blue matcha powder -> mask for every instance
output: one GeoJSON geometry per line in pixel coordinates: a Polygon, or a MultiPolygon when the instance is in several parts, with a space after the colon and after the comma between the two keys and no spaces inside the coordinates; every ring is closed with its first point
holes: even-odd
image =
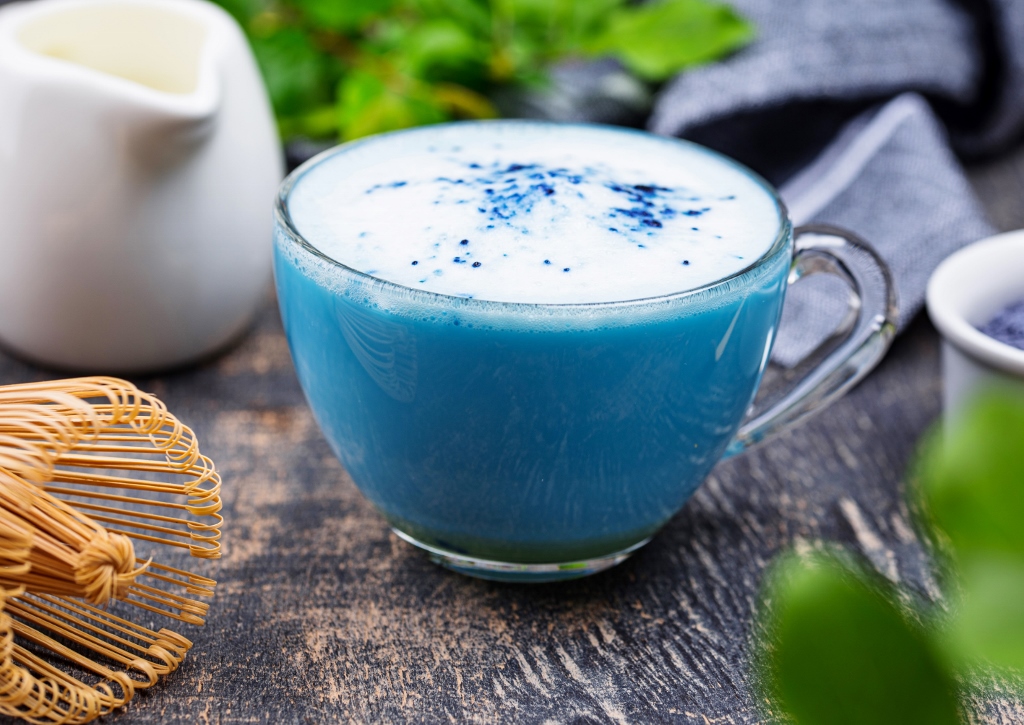
{"type": "Polygon", "coordinates": [[[986,323],[978,328],[981,332],[998,341],[1024,351],[1024,299],[1020,299],[1003,308],[986,323]]]}
{"type": "Polygon", "coordinates": [[[696,146],[641,134],[582,126],[483,125],[462,125],[388,138],[386,144],[371,138],[305,173],[292,191],[289,207],[299,232],[325,255],[361,272],[408,287],[450,295],[498,301],[540,303],[584,303],[640,299],[694,289],[728,277],[752,265],[774,244],[781,223],[774,199],[755,179],[696,146]]]}

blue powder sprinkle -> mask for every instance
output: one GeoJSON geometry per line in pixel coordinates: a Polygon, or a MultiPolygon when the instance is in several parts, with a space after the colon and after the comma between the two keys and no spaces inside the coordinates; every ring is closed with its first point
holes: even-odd
{"type": "Polygon", "coordinates": [[[415,260],[410,263],[412,264],[410,265],[415,266],[419,264],[419,262],[415,260]]]}
{"type": "Polygon", "coordinates": [[[1005,307],[983,325],[978,327],[979,331],[1000,342],[1019,349],[1024,350],[1024,298],[1005,307]]]}
{"type": "Polygon", "coordinates": [[[682,265],[687,266],[689,266],[690,263],[689,260],[683,260],[682,265]]]}
{"type": "Polygon", "coordinates": [[[474,268],[478,268],[480,267],[482,263],[478,261],[477,261],[472,264],[473,269],[474,268]]]}
{"type": "Polygon", "coordinates": [[[403,181],[396,181],[388,183],[384,183],[376,184],[365,191],[366,194],[370,194],[381,189],[389,188],[396,189],[407,185],[407,181],[401,180],[403,181]]]}
{"type": "Polygon", "coordinates": [[[563,272],[569,272],[570,270],[570,268],[568,267],[564,268],[563,267],[563,272]]]}
{"type": "MultiPolygon", "coordinates": [[[[528,235],[529,231],[517,217],[533,214],[535,206],[547,198],[555,205],[554,196],[566,192],[585,198],[581,191],[569,190],[567,186],[582,184],[587,179],[593,179],[612,192],[618,204],[595,210],[594,219],[608,221],[616,219],[615,225],[607,226],[608,232],[632,236],[631,241],[661,233],[668,221],[677,219],[681,216],[697,217],[711,211],[711,206],[700,206],[701,197],[684,188],[672,188],[651,183],[625,184],[598,180],[605,172],[601,169],[587,167],[573,172],[566,168],[548,168],[538,163],[487,163],[475,162],[463,164],[463,175],[439,176],[434,181],[464,189],[461,198],[450,199],[443,190],[432,203],[478,204],[477,212],[486,216],[480,228],[495,229],[504,225],[528,235]],[[673,206],[679,202],[693,208],[683,209],[673,206]],[[478,194],[480,198],[474,200],[471,194],[478,194]]],[[[372,187],[368,192],[380,187],[398,188],[411,182],[400,180],[372,187]]],[[[453,263],[463,264],[469,261],[457,256],[453,263]]],[[[470,241],[464,238],[459,244],[467,247],[470,241]]],[[[693,225],[692,231],[699,232],[700,228],[693,225]]],[[[551,260],[544,260],[545,265],[551,265],[551,260]]]]}

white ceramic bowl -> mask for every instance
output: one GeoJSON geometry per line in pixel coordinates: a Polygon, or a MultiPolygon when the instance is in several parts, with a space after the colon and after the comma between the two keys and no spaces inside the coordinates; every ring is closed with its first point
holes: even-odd
{"type": "Polygon", "coordinates": [[[928,285],[927,304],[929,315],[943,337],[942,352],[945,415],[947,423],[965,401],[982,388],[1000,386],[1017,388],[1024,394],[1024,351],[998,341],[980,332],[976,326],[984,324],[1006,305],[1024,297],[1024,229],[984,239],[950,256],[937,268],[928,285]]]}

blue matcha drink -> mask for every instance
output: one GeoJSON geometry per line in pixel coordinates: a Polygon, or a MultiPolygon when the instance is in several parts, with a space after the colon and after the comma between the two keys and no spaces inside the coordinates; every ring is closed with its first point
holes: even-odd
{"type": "Polygon", "coordinates": [[[376,137],[332,151],[296,173],[282,192],[276,250],[276,274],[282,314],[301,383],[324,433],[357,485],[406,539],[454,555],[518,564],[570,563],[615,555],[646,540],[680,508],[722,454],[751,400],[768,357],[781,306],[791,247],[789,226],[773,193],[751,173],[698,146],[623,130],[517,122],[445,125],[376,137]]]}

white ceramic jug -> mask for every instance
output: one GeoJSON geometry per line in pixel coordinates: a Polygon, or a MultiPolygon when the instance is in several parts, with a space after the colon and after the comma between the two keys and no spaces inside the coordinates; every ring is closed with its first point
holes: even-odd
{"type": "Polygon", "coordinates": [[[267,290],[271,259],[272,199],[283,172],[280,148],[266,93],[246,41],[232,17],[203,0],[38,0],[0,8],[0,346],[50,366],[111,372],[138,372],[170,367],[207,355],[242,333],[267,290]]]}

